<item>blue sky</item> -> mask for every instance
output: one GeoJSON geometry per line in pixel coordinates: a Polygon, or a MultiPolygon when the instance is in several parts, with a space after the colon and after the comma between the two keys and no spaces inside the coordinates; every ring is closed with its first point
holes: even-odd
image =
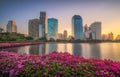
{"type": "Polygon", "coordinates": [[[120,34],[120,9],[120,0],[0,0],[0,25],[5,27],[6,29],[6,26],[9,20],[15,20],[17,24],[18,28],[18,32],[23,33],[27,33],[28,31],[28,23],[29,19],[39,18],[40,11],[46,11],[47,13],[47,17],[49,18],[53,17],[58,19],[59,33],[62,32],[64,31],[62,30],[67,30],[71,35],[71,19],[73,15],[77,14],[81,16],[82,16],[83,20],[83,25],[87,24],[89,25],[95,21],[101,21],[102,23],[102,33],[106,33],[111,32],[111,31],[117,35],[118,34],[120,34]]]}

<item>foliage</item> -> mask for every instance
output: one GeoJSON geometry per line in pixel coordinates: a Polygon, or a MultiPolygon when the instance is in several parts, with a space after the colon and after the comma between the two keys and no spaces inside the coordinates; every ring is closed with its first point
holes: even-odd
{"type": "Polygon", "coordinates": [[[38,39],[41,41],[47,41],[47,38],[46,37],[42,37],[38,39]]]}
{"type": "Polygon", "coordinates": [[[27,39],[25,40],[33,40],[33,38],[29,36],[25,38],[27,39]]]}
{"type": "Polygon", "coordinates": [[[0,41],[21,41],[26,40],[26,39],[23,34],[13,33],[9,33],[5,32],[7,33],[0,33],[0,41]]]}
{"type": "Polygon", "coordinates": [[[86,59],[79,56],[75,56],[71,55],[68,53],[67,52],[63,53],[58,53],[54,52],[49,54],[43,55],[35,55],[19,54],[11,52],[3,51],[1,51],[0,54],[0,76],[3,77],[119,77],[120,75],[120,62],[114,62],[110,60],[106,60],[90,59],[86,59]]]}

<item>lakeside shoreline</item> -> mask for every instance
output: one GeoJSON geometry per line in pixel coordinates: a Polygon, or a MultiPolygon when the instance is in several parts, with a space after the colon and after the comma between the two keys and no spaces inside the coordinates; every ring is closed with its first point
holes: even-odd
{"type": "Polygon", "coordinates": [[[78,42],[76,41],[72,42],[74,41],[69,42],[71,41],[58,41],[60,42],[56,41],[44,41],[46,42],[42,41],[43,42],[39,41],[25,42],[21,42],[13,41],[15,42],[11,41],[9,42],[0,42],[0,48],[14,47],[24,46],[31,45],[43,44],[48,43],[74,43],[72,44],[77,43],[120,43],[120,40],[119,42],[117,41],[80,41],[78,42]]]}
{"type": "Polygon", "coordinates": [[[114,43],[120,43],[120,40],[115,40],[111,41],[107,40],[109,41],[97,40],[87,40],[73,41],[65,40],[61,41],[63,40],[59,41],[37,41],[39,40],[35,41],[37,40],[34,40],[30,41],[0,41],[0,43],[18,43],[31,42],[36,42],[49,43],[53,42],[56,43],[107,43],[105,42],[110,43],[116,42],[114,43]]]}

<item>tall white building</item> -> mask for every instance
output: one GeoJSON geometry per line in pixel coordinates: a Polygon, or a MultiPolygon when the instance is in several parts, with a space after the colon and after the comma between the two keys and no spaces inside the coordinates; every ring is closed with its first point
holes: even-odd
{"type": "Polygon", "coordinates": [[[95,34],[94,39],[99,40],[101,40],[101,22],[95,22],[90,25],[91,30],[94,34],[94,36],[95,34]]]}
{"type": "Polygon", "coordinates": [[[12,33],[13,32],[17,32],[17,26],[15,21],[14,20],[10,20],[9,22],[8,20],[7,28],[7,32],[12,33]]]}

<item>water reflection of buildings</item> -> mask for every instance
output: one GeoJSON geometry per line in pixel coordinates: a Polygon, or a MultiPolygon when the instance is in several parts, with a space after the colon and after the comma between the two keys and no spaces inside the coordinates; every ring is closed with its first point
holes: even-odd
{"type": "Polygon", "coordinates": [[[67,52],[71,54],[72,54],[72,44],[70,43],[60,43],[58,44],[57,45],[57,51],[60,52],[67,52]]]}
{"type": "Polygon", "coordinates": [[[39,45],[39,54],[45,54],[46,52],[46,44],[43,44],[39,45]]]}
{"type": "Polygon", "coordinates": [[[64,50],[66,53],[68,49],[67,48],[67,44],[64,44],[64,50]]]}
{"type": "Polygon", "coordinates": [[[42,44],[38,45],[32,45],[30,48],[29,52],[30,54],[34,54],[38,55],[41,54],[45,54],[45,44],[42,44]]]}
{"type": "Polygon", "coordinates": [[[18,53],[22,54],[26,53],[27,54],[31,54],[29,53],[30,49],[31,46],[26,46],[18,48],[18,53]]]}
{"type": "Polygon", "coordinates": [[[72,48],[73,46],[73,50],[72,50],[74,55],[82,55],[82,48],[80,44],[73,44],[72,48]]]}
{"type": "Polygon", "coordinates": [[[87,58],[91,57],[90,52],[91,54],[90,49],[90,44],[89,43],[85,43],[83,44],[82,45],[82,52],[83,50],[82,55],[83,57],[87,58]]]}
{"type": "MultiPolygon", "coordinates": [[[[18,53],[20,53],[33,54],[38,55],[52,53],[50,52],[57,51],[57,44],[39,44],[41,45],[36,45],[26,46],[23,48],[24,47],[19,48],[15,48],[18,49],[18,53]]],[[[14,48],[13,50],[15,50],[14,48]]],[[[17,51],[17,50],[16,49],[16,51],[17,51]]]]}
{"type": "Polygon", "coordinates": [[[101,57],[101,49],[99,45],[100,44],[90,44],[90,53],[91,57],[98,58],[100,59],[101,57]]]}
{"type": "Polygon", "coordinates": [[[17,54],[19,50],[18,47],[12,47],[10,48],[0,49],[1,50],[5,50],[9,52],[17,52],[17,54]]]}
{"type": "Polygon", "coordinates": [[[39,54],[39,45],[32,45],[30,48],[29,53],[32,54],[39,54]]]}
{"type": "Polygon", "coordinates": [[[56,51],[57,51],[57,44],[55,43],[51,43],[53,44],[47,44],[48,46],[47,45],[48,49],[47,47],[48,50],[45,52],[50,53],[56,51]]]}

